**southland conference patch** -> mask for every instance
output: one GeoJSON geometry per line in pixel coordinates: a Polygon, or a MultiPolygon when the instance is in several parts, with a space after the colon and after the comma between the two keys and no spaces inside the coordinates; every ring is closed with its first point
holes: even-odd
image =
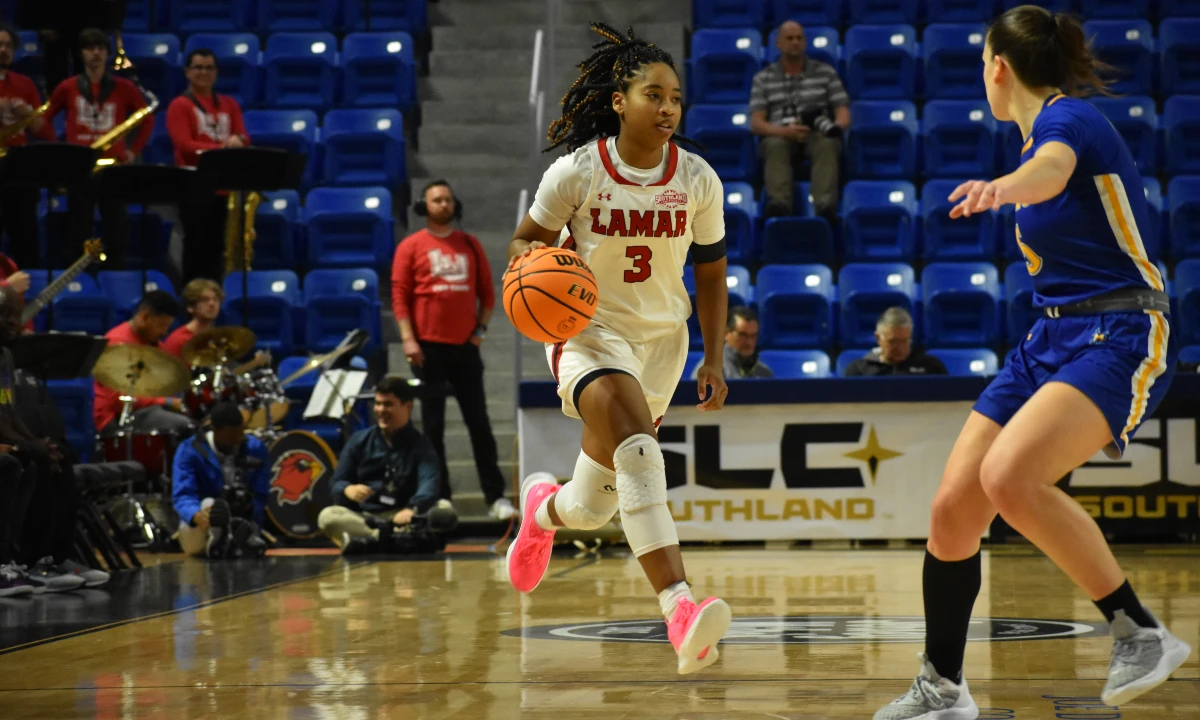
{"type": "MultiPolygon", "coordinates": [[[[924,617],[910,616],[863,617],[859,616],[789,616],[785,617],[735,617],[721,643],[727,644],[771,645],[778,644],[839,644],[922,643],[926,637],[924,617]]],[[[536,639],[590,641],[669,643],[665,623],[659,619],[575,624],[544,625],[504,630],[502,635],[536,639]]],[[[1101,624],[1090,624],[1071,621],[1016,618],[972,618],[967,641],[984,642],[1065,639],[1108,636],[1107,626],[1101,624]]]]}

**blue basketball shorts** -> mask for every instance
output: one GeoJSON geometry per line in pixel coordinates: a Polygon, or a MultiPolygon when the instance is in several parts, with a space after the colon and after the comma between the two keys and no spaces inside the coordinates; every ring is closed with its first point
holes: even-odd
{"type": "Polygon", "coordinates": [[[973,409],[1003,426],[1040,387],[1050,381],[1064,382],[1081,391],[1100,408],[1110,427],[1113,443],[1104,450],[1113,459],[1122,456],[1129,439],[1144,420],[1152,414],[1166,393],[1174,374],[1177,358],[1177,347],[1170,339],[1170,320],[1160,312],[1112,313],[1051,319],[1043,317],[1036,322],[1025,340],[1009,354],[1005,366],[976,402],[973,409]]]}

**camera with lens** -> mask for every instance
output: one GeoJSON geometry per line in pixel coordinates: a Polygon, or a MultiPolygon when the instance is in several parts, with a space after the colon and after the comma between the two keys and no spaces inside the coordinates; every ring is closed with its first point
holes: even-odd
{"type": "Polygon", "coordinates": [[[223,497],[228,504],[232,516],[248,519],[252,519],[254,515],[254,506],[253,493],[246,480],[249,473],[261,467],[263,463],[261,459],[248,456],[243,452],[239,451],[234,458],[234,470],[232,477],[228,477],[223,490],[223,497]]]}
{"type": "Polygon", "coordinates": [[[842,128],[822,109],[810,109],[801,113],[800,119],[801,123],[816,132],[827,137],[833,138],[840,137],[842,128]]]}

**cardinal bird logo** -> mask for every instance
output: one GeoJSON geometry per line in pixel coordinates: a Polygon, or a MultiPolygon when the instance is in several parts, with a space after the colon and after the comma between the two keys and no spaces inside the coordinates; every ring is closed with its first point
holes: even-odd
{"type": "Polygon", "coordinates": [[[299,449],[286,452],[279,457],[272,466],[271,492],[276,494],[276,500],[281,505],[298,503],[312,500],[313,492],[317,482],[326,472],[326,466],[308,450],[299,449]]]}

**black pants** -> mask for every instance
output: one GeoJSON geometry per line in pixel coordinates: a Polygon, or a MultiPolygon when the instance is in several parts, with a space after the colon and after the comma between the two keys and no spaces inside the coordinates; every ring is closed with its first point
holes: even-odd
{"type": "MultiPolygon", "coordinates": [[[[479,348],[469,343],[458,345],[420,342],[425,361],[422,368],[413,367],[415,375],[434,390],[448,382],[458,403],[470,436],[476,468],[485,500],[489,504],[504,496],[506,483],[498,467],[497,449],[487,412],[486,395],[483,380],[484,371],[479,348]]],[[[451,490],[444,443],[445,417],[445,397],[435,393],[433,397],[422,397],[423,432],[430,439],[442,462],[442,484],[440,498],[451,499],[451,490]]]]}
{"type": "Polygon", "coordinates": [[[84,241],[94,236],[94,211],[98,202],[103,228],[102,240],[107,259],[103,268],[109,270],[125,270],[130,230],[127,208],[120,202],[109,200],[98,201],[96,184],[92,182],[70,188],[67,194],[68,207],[67,228],[67,248],[50,248],[48,253],[52,259],[56,259],[56,267],[68,267],[82,255],[84,241]]]}
{"type": "Polygon", "coordinates": [[[12,455],[0,454],[0,564],[13,563],[17,539],[31,494],[32,484],[30,478],[26,477],[22,463],[12,455]]]}
{"type": "Polygon", "coordinates": [[[78,500],[73,468],[65,459],[61,464],[61,470],[55,471],[47,465],[35,464],[37,471],[28,491],[31,496],[24,518],[17,556],[19,562],[31,566],[44,557],[51,556],[57,563],[73,556],[73,543],[78,505],[78,500]]]}
{"type": "Polygon", "coordinates": [[[7,239],[6,253],[21,269],[46,267],[41,256],[38,239],[38,211],[39,188],[9,187],[0,192],[0,231],[7,239]]]}
{"type": "Polygon", "coordinates": [[[219,281],[225,274],[225,225],[227,213],[227,197],[211,194],[180,206],[180,218],[183,231],[182,275],[185,283],[195,278],[205,278],[219,281]]]}

